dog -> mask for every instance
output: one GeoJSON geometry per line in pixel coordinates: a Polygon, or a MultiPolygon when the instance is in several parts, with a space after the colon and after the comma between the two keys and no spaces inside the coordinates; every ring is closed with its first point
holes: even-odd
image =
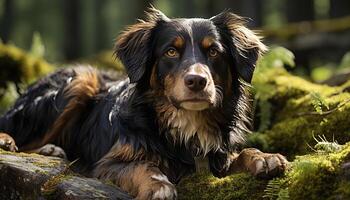
{"type": "Polygon", "coordinates": [[[243,149],[240,153],[235,152],[237,145],[243,142],[249,129],[250,102],[247,87],[251,81],[257,60],[266,49],[259,36],[245,26],[245,19],[230,12],[223,12],[209,19],[195,18],[169,18],[156,8],[150,8],[145,19],[127,28],[116,40],[115,55],[123,63],[128,77],[123,78],[99,71],[91,67],[83,67],[63,68],[31,85],[8,112],[0,118],[0,147],[10,151],[33,152],[50,156],[66,157],[69,161],[77,159],[78,168],[91,176],[110,181],[138,199],[176,199],[177,195],[175,185],[181,178],[196,171],[209,170],[218,178],[239,171],[248,171],[259,177],[266,178],[277,176],[283,173],[289,163],[281,154],[268,154],[252,148],[243,149]]]}

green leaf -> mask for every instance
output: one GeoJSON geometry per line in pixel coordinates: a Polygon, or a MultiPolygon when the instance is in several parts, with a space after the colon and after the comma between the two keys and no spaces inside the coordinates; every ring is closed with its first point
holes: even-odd
{"type": "Polygon", "coordinates": [[[283,47],[274,47],[269,51],[258,61],[257,70],[259,71],[263,71],[274,68],[282,68],[285,66],[295,67],[295,63],[294,60],[295,58],[293,53],[289,50],[283,47]]]}

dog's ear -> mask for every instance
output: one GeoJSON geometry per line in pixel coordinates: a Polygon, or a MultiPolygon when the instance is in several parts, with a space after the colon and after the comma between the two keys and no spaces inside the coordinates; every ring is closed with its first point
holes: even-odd
{"type": "Polygon", "coordinates": [[[234,59],[235,63],[236,70],[241,78],[246,82],[250,83],[252,78],[255,67],[257,60],[262,53],[268,49],[260,40],[261,38],[255,33],[249,29],[245,25],[247,21],[243,18],[230,12],[226,11],[215,16],[210,19],[218,29],[224,43],[228,48],[234,59]]]}
{"type": "Polygon", "coordinates": [[[134,83],[140,80],[145,73],[147,65],[148,65],[152,55],[152,37],[153,31],[158,24],[162,21],[168,21],[169,19],[162,12],[158,10],[151,6],[146,13],[146,19],[142,20],[138,20],[136,24],[130,26],[117,38],[114,50],[115,55],[120,59],[124,66],[131,83],[134,83]]]}

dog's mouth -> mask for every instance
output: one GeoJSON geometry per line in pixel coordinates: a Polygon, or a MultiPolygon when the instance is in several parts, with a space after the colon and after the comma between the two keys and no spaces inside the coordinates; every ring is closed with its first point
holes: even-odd
{"type": "Polygon", "coordinates": [[[198,111],[204,110],[209,108],[213,103],[211,103],[209,99],[201,98],[194,98],[181,100],[177,100],[174,98],[170,98],[171,103],[177,107],[180,108],[187,110],[198,111]]]}
{"type": "Polygon", "coordinates": [[[199,100],[195,99],[196,100],[192,100],[182,101],[180,104],[181,107],[187,110],[199,111],[204,110],[210,107],[210,103],[207,101],[203,100],[199,100]]]}

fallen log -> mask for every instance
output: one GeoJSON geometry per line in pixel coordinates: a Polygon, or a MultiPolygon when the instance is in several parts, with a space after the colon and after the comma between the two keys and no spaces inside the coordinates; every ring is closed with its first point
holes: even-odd
{"type": "Polygon", "coordinates": [[[96,179],[88,178],[75,174],[69,170],[69,164],[65,161],[61,159],[53,157],[47,157],[35,154],[15,153],[11,153],[0,149],[0,199],[24,199],[28,200],[35,199],[68,199],[72,200],[85,199],[119,199],[123,200],[132,199],[130,196],[114,185],[102,183],[102,182],[96,179]]]}

